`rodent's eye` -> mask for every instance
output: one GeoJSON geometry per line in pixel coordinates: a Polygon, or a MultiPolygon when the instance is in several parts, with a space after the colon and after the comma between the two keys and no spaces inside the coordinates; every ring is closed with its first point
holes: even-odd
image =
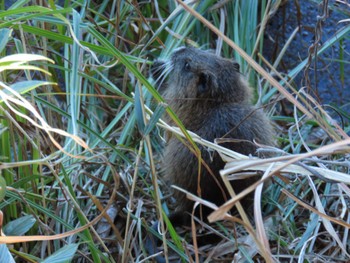
{"type": "Polygon", "coordinates": [[[187,61],[184,66],[185,71],[186,70],[190,70],[191,68],[189,63],[187,61]]]}

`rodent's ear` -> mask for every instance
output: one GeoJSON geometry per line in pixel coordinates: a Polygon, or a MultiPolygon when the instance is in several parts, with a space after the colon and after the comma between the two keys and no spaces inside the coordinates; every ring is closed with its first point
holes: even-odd
{"type": "Polygon", "coordinates": [[[158,80],[162,73],[165,68],[165,62],[161,60],[155,60],[153,64],[150,69],[150,74],[154,80],[158,80]]]}
{"type": "Polygon", "coordinates": [[[236,71],[240,72],[240,64],[235,60],[232,61],[234,67],[236,71]]]}
{"type": "Polygon", "coordinates": [[[203,94],[206,93],[212,89],[216,89],[218,86],[216,76],[210,72],[202,72],[199,77],[198,86],[198,90],[199,94],[203,94]]]}

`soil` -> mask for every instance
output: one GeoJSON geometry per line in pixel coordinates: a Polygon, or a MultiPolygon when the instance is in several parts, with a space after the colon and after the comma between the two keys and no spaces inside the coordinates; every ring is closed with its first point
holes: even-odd
{"type": "MultiPolygon", "coordinates": [[[[296,35],[287,50],[278,68],[279,71],[287,73],[300,64],[300,62],[307,58],[309,48],[315,41],[315,29],[318,17],[322,15],[322,1],[308,0],[307,1],[287,1],[277,12],[270,21],[266,33],[264,56],[273,62],[294,30],[300,25],[301,29],[296,35]],[[301,4],[299,9],[296,3],[301,4]]],[[[350,73],[349,60],[350,62],[350,39],[347,35],[341,42],[338,42],[317,58],[316,68],[313,62],[308,72],[310,84],[308,92],[314,96],[322,104],[331,104],[350,108],[350,89],[349,85],[350,73]],[[343,58],[340,57],[343,52],[343,58]],[[343,60],[343,64],[339,62],[343,60]]],[[[322,23],[321,30],[321,41],[318,43],[321,45],[336,34],[338,30],[349,25],[349,22],[339,23],[341,19],[349,19],[350,15],[350,7],[343,4],[336,5],[336,1],[330,0],[328,5],[329,15],[322,23]]],[[[306,86],[307,82],[303,70],[295,78],[295,86],[299,89],[306,86]]]]}

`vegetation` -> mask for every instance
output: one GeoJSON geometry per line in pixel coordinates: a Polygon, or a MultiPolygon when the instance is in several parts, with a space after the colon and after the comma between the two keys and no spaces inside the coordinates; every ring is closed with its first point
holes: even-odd
{"type": "MultiPolygon", "coordinates": [[[[184,262],[202,259],[213,262],[245,258],[250,262],[261,261],[327,261],[346,262],[350,259],[348,230],[350,226],[349,201],[349,115],[342,106],[333,106],[342,122],[337,122],[311,95],[291,80],[300,72],[306,72],[321,54],[335,47],[340,47],[339,68],[341,78],[344,83],[345,50],[343,43],[350,28],[346,24],[332,37],[310,49],[309,56],[288,72],[283,72],[278,66],[290,43],[289,39],[276,59],[269,64],[263,55],[265,26],[279,7],[281,1],[260,0],[240,1],[130,1],[88,0],[42,1],[21,0],[10,3],[0,2],[0,169],[0,229],[0,262],[148,262],[155,256],[147,253],[143,242],[152,222],[165,220],[170,236],[157,234],[163,242],[165,256],[174,255],[184,262]],[[274,153],[275,158],[264,160],[247,158],[212,143],[201,140],[187,132],[175,114],[168,108],[148,77],[148,68],[154,59],[169,57],[173,49],[185,44],[214,49],[225,57],[234,57],[241,65],[241,69],[255,89],[257,106],[264,107],[276,124],[278,149],[260,149],[274,153]],[[222,237],[220,244],[203,245],[193,242],[200,233],[192,230],[192,236],[172,228],[166,217],[173,202],[169,196],[171,190],[157,174],[165,132],[174,132],[186,137],[194,147],[197,142],[220,152],[229,162],[223,171],[223,178],[228,182],[233,172],[260,170],[263,180],[273,177],[273,183],[265,188],[263,198],[261,180],[219,208],[211,215],[210,220],[227,219],[214,224],[195,226],[222,237]],[[234,217],[225,214],[243,195],[255,189],[254,218],[249,219],[242,208],[234,217]],[[169,114],[180,129],[171,127],[161,121],[162,114],[169,114]]],[[[330,6],[337,13],[342,8],[330,6]]],[[[189,196],[201,203],[205,202],[194,196],[189,196]]]]}

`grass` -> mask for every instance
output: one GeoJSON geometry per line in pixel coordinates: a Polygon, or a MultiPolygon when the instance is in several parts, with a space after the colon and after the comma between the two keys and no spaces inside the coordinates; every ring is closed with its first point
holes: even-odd
{"type": "MultiPolygon", "coordinates": [[[[0,224],[2,231],[0,250],[0,262],[22,261],[30,262],[146,262],[152,259],[143,246],[146,231],[154,220],[160,220],[163,233],[167,228],[171,237],[158,234],[163,243],[165,254],[178,255],[184,262],[198,260],[201,256],[208,261],[232,260],[233,256],[245,258],[251,262],[272,260],[309,262],[315,260],[346,262],[349,258],[349,181],[348,176],[349,114],[340,106],[333,106],[342,118],[342,125],[336,122],[320,104],[300,87],[295,88],[289,80],[310,66],[307,57],[287,73],[278,70],[278,65],[291,44],[288,40],[276,60],[269,65],[264,56],[264,29],[273,10],[277,9],[278,1],[229,1],[224,3],[207,0],[193,3],[170,1],[135,2],[123,1],[67,1],[49,1],[40,6],[31,1],[17,1],[6,9],[4,1],[0,3],[0,99],[1,127],[0,224]],[[271,149],[277,156],[268,160],[250,159],[199,138],[186,130],[172,110],[166,107],[162,98],[148,77],[148,68],[155,58],[168,58],[174,48],[186,44],[213,49],[227,57],[235,57],[252,86],[256,88],[256,102],[266,110],[277,123],[279,149],[271,149]],[[195,146],[201,144],[221,152],[229,163],[221,173],[229,189],[233,171],[257,170],[264,174],[263,181],[273,178],[273,182],[263,192],[258,182],[216,210],[211,216],[211,220],[225,219],[214,224],[198,227],[223,237],[220,244],[203,246],[195,242],[179,229],[173,230],[167,219],[171,206],[170,189],[158,174],[164,132],[178,133],[195,146]],[[240,215],[230,216],[225,214],[242,195],[255,190],[254,218],[249,220],[242,208],[240,215]],[[179,128],[170,127],[160,119],[165,114],[169,114],[179,128]],[[289,113],[282,110],[286,105],[290,109],[289,113]]],[[[346,50],[343,46],[350,27],[345,25],[335,35],[325,41],[315,54],[310,55],[311,61],[337,45],[341,45],[339,56],[341,82],[346,81],[346,50]]],[[[199,197],[188,195],[193,199],[205,204],[199,197]]]]}

